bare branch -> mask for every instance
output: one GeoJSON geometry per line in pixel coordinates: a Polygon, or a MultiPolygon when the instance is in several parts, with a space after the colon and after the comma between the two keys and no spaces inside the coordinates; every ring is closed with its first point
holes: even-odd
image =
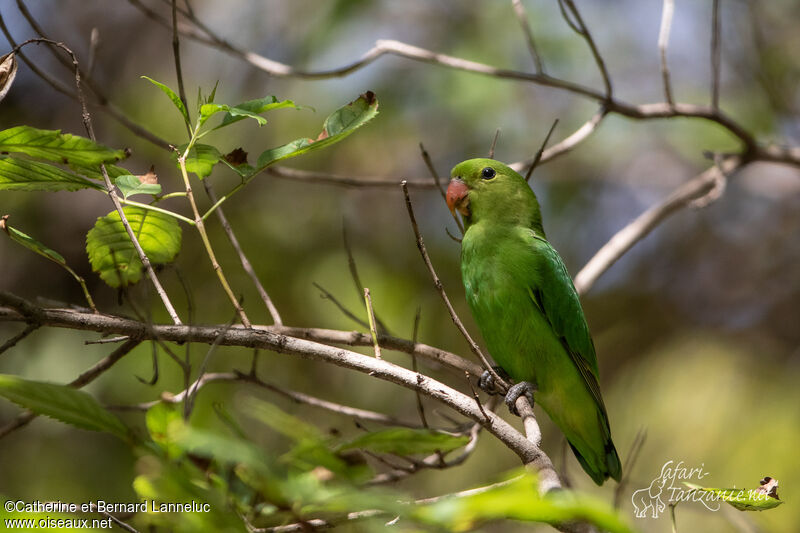
{"type": "Polygon", "coordinates": [[[662,17],[658,40],[658,47],[660,55],[661,69],[665,98],[667,102],[670,106],[674,105],[674,101],[671,86],[669,69],[667,63],[667,52],[674,11],[674,0],[663,0],[662,17]]]}
{"type": "MultiPolygon", "coordinates": [[[[283,324],[281,317],[276,307],[265,289],[259,279],[247,257],[244,253],[235,234],[220,205],[216,210],[216,214],[227,236],[239,258],[243,268],[248,275],[255,286],[272,319],[274,324],[279,326],[283,324]]],[[[217,198],[212,186],[208,180],[203,180],[204,187],[212,204],[217,204],[217,198]]]]}
{"type": "Polygon", "coordinates": [[[689,206],[694,201],[705,196],[717,186],[719,169],[727,176],[745,165],[741,157],[729,156],[721,162],[720,169],[714,166],[680,186],[662,202],[650,208],[614,235],[590,260],[575,277],[574,282],[578,294],[585,294],[600,276],[604,272],[637,242],[646,236],[665,219],[682,208],[689,206]]]}
{"type": "MultiPolygon", "coordinates": [[[[36,309],[36,315],[24,312],[19,299],[8,293],[0,292],[0,304],[8,307],[0,307],[0,321],[35,323],[43,325],[78,330],[91,331],[107,334],[116,334],[148,340],[152,339],[169,342],[185,343],[190,342],[212,342],[219,328],[211,326],[189,326],[149,325],[143,322],[115,316],[82,312],[71,309],[36,309]]],[[[450,369],[460,376],[466,371],[479,376],[482,370],[480,366],[455,354],[424,344],[386,335],[377,335],[382,348],[416,355],[450,369]]],[[[346,331],[317,328],[305,328],[281,326],[255,326],[254,330],[273,333],[323,343],[328,343],[349,346],[372,346],[371,336],[355,331],[346,331]]]]}
{"type": "MultiPolygon", "coordinates": [[[[343,244],[348,258],[348,266],[351,276],[360,298],[364,297],[365,288],[361,281],[353,252],[349,242],[346,223],[343,222],[342,231],[343,244]]],[[[376,330],[381,333],[388,333],[388,329],[383,321],[373,312],[372,318],[374,321],[376,330]]]]}
{"type": "Polygon", "coordinates": [[[533,60],[536,72],[540,74],[544,72],[544,67],[536,46],[532,30],[528,20],[527,14],[521,0],[512,0],[512,4],[516,15],[526,39],[527,46],[533,60]]]}

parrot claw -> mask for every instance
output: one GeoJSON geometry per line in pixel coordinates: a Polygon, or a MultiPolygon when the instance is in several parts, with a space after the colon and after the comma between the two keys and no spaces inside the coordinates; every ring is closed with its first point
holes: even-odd
{"type": "MultiPolygon", "coordinates": [[[[480,377],[478,384],[480,389],[489,394],[493,395],[500,394],[501,392],[492,375],[488,370],[485,370],[480,377]]],[[[498,366],[493,366],[492,368],[497,375],[506,380],[511,379],[502,368],[498,366]]]]}
{"type": "Polygon", "coordinates": [[[505,402],[511,413],[519,417],[519,413],[516,408],[516,402],[521,396],[525,395],[530,403],[531,407],[533,407],[534,403],[533,393],[537,390],[532,382],[522,382],[514,384],[510,387],[505,397],[505,402]]]}

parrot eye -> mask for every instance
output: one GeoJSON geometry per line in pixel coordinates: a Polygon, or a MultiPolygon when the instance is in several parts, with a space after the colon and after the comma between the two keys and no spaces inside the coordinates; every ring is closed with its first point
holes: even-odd
{"type": "Polygon", "coordinates": [[[495,170],[490,167],[487,167],[482,170],[481,175],[482,173],[482,178],[488,180],[493,178],[496,174],[495,170]]]}

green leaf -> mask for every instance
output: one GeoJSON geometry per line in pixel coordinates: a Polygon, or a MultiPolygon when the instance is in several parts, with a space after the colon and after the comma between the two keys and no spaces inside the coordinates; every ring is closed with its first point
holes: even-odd
{"type": "Polygon", "coordinates": [[[297,442],[305,440],[321,441],[325,438],[318,428],[299,419],[285,412],[274,404],[249,397],[246,401],[246,412],[275,431],[297,442]]]}
{"type": "MultiPolygon", "coordinates": [[[[86,249],[93,269],[111,287],[125,286],[136,283],[141,279],[143,267],[117,212],[113,211],[105,217],[98,218],[94,227],[88,232],[86,249]]],[[[181,229],[176,220],[165,214],[136,207],[125,207],[124,212],[129,223],[150,261],[156,265],[171,262],[180,250],[181,242],[181,229]]]]}
{"type": "Polygon", "coordinates": [[[758,489],[716,488],[706,488],[692,483],[684,482],[685,485],[692,489],[710,495],[706,501],[724,501],[740,511],[762,511],[772,509],[785,502],[775,497],[769,495],[765,492],[758,489]]]}
{"type": "MultiPolygon", "coordinates": [[[[104,177],[99,167],[100,166],[95,167],[82,165],[71,165],[71,169],[80,175],[96,180],[103,181],[104,177]]],[[[113,182],[117,177],[130,174],[129,170],[110,164],[106,164],[105,167],[111,181],[113,182]]]]}
{"type": "Polygon", "coordinates": [[[174,436],[170,434],[170,424],[176,422],[183,423],[182,416],[178,409],[175,405],[159,402],[152,407],[146,412],[145,421],[148,432],[155,443],[159,445],[165,452],[169,458],[173,459],[182,455],[182,448],[174,442],[174,436]]]}
{"type": "Polygon", "coordinates": [[[289,100],[279,101],[274,95],[262,98],[248,101],[232,106],[220,104],[215,104],[211,102],[201,106],[200,111],[201,116],[200,121],[201,124],[205,123],[210,117],[218,113],[222,112],[226,113],[221,123],[213,129],[218,129],[247,118],[251,118],[257,121],[261,127],[266,124],[267,120],[259,115],[271,110],[290,107],[297,109],[301,109],[293,101],[289,100]]]}
{"type": "Polygon", "coordinates": [[[118,418],[100,405],[93,397],[86,393],[68,386],[23,379],[17,376],[0,374],[0,395],[22,407],[30,410],[37,414],[47,416],[76,427],[94,431],[108,432],[125,439],[128,435],[128,430],[118,418]]]}
{"type": "Polygon", "coordinates": [[[5,218],[0,221],[0,228],[3,229],[12,240],[34,252],[64,267],[67,267],[66,261],[62,255],[46,246],[42,243],[15,228],[7,225],[5,218]]]}
{"type": "Polygon", "coordinates": [[[73,191],[88,188],[103,190],[100,185],[73,173],[50,164],[7,156],[0,156],[0,190],[37,191],[53,191],[62,190],[73,191]]]}
{"type": "Polygon", "coordinates": [[[424,454],[432,453],[438,450],[444,453],[466,445],[469,441],[469,436],[456,436],[431,430],[406,428],[391,428],[361,435],[339,447],[340,450],[347,450],[357,448],[361,448],[380,453],[392,453],[401,455],[424,454]]]}
{"type": "Polygon", "coordinates": [[[323,130],[315,140],[308,138],[297,139],[282,146],[265,151],[258,157],[257,168],[258,172],[278,161],[304,154],[310,151],[322,148],[340,141],[371,120],[378,114],[378,101],[373,92],[369,91],[352,102],[338,109],[325,120],[323,130]]]}
{"type": "Polygon", "coordinates": [[[159,88],[168,96],[175,106],[180,112],[186,124],[191,124],[187,110],[180,98],[173,90],[166,85],[152,79],[146,76],[141,76],[141,78],[148,80],[159,88]]]}
{"type": "MultiPolygon", "coordinates": [[[[201,179],[203,179],[211,174],[214,165],[218,163],[222,157],[219,151],[214,146],[203,144],[195,144],[188,153],[185,162],[187,171],[194,173],[201,179]]],[[[178,148],[181,153],[185,151],[188,143],[178,148]]],[[[177,154],[175,158],[177,162],[177,154]]]]}
{"type": "Polygon", "coordinates": [[[133,175],[128,174],[120,176],[115,179],[115,183],[126,199],[130,196],[138,194],[147,194],[156,195],[160,194],[162,189],[160,184],[152,184],[142,183],[138,177],[133,175]]]}
{"type": "Polygon", "coordinates": [[[63,133],[58,130],[42,130],[26,126],[18,126],[0,131],[0,152],[21,153],[36,158],[68,165],[74,167],[87,166],[96,168],[102,163],[110,163],[126,158],[125,150],[114,150],[94,142],[84,137],[63,133]]]}
{"type": "Polygon", "coordinates": [[[524,474],[516,478],[483,491],[476,491],[468,495],[447,497],[427,506],[421,506],[412,511],[418,520],[436,525],[448,531],[466,531],[474,529],[489,521],[507,519],[530,522],[540,522],[555,524],[578,521],[587,521],[596,525],[599,529],[612,533],[628,533],[633,530],[610,505],[591,496],[566,490],[553,492],[541,497],[538,491],[536,478],[528,474],[524,474]]]}

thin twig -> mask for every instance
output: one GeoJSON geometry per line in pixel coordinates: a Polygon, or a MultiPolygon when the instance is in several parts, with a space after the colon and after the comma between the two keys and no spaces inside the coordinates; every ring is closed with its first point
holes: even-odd
{"type": "Polygon", "coordinates": [[[611,78],[606,67],[605,62],[596,45],[573,0],[558,0],[562,15],[569,26],[577,33],[583,37],[589,47],[602,77],[605,90],[605,96],[604,100],[611,101],[613,96],[611,78]],[[565,4],[568,8],[575,20],[574,23],[564,8],[565,4]]]}
{"type": "Polygon", "coordinates": [[[711,82],[711,108],[719,111],[720,68],[721,64],[720,15],[720,11],[719,0],[713,0],[712,7],[711,58],[712,84],[711,82]]]}
{"type": "Polygon", "coordinates": [[[516,15],[526,39],[526,43],[534,63],[536,73],[540,74],[544,73],[544,67],[536,46],[532,30],[523,4],[521,0],[512,0],[512,4],[516,15]]]}
{"type": "Polygon", "coordinates": [[[41,326],[36,323],[30,323],[21,332],[14,336],[3,344],[0,348],[0,354],[1,354],[13,347],[22,340],[35,331],[41,326]]]}
{"type": "Polygon", "coordinates": [[[661,23],[658,40],[658,47],[660,55],[660,61],[664,92],[666,101],[670,106],[674,106],[674,101],[671,86],[669,69],[667,63],[667,52],[674,11],[674,0],[663,0],[662,14],[661,23]]]}
{"type": "MultiPolygon", "coordinates": [[[[278,326],[283,325],[281,317],[277,309],[272,300],[260,281],[251,264],[244,252],[228,220],[220,206],[216,210],[216,214],[227,236],[239,258],[243,268],[248,275],[255,286],[272,319],[273,323],[278,326]]],[[[204,187],[212,204],[217,203],[217,198],[212,186],[208,180],[203,180],[204,187]]]]}
{"type": "Polygon", "coordinates": [[[494,370],[488,360],[482,352],[477,344],[472,338],[457,315],[429,258],[414,213],[406,182],[404,181],[400,183],[404,194],[407,209],[416,240],[417,247],[433,280],[434,286],[443,300],[453,322],[467,341],[473,354],[475,354],[482,363],[485,370],[488,371],[498,386],[507,389],[508,385],[494,370]]]}
{"type": "MultiPolygon", "coordinates": [[[[426,416],[423,402],[422,401],[421,393],[417,390],[415,390],[416,402],[417,410],[423,427],[427,428],[429,427],[426,416]]],[[[412,336],[412,341],[415,345],[417,343],[420,319],[421,317],[421,307],[418,306],[415,315],[412,336]]],[[[411,354],[412,364],[412,370],[418,373],[418,363],[416,354],[412,352],[411,354]]]]}
{"type": "Polygon", "coordinates": [[[365,328],[369,328],[369,324],[360,318],[348,309],[330,292],[316,282],[312,282],[312,285],[322,293],[320,296],[325,299],[329,300],[347,317],[365,328]]]}
{"type": "MultiPolygon", "coordinates": [[[[420,142],[419,145],[421,155],[426,166],[430,174],[434,181],[436,187],[439,191],[443,199],[446,199],[446,192],[445,188],[442,183],[438,173],[435,168],[431,159],[430,155],[425,148],[422,142],[420,142]]],[[[406,180],[407,184],[409,182],[406,180]]]]}
{"type": "Polygon", "coordinates": [[[370,291],[369,288],[364,288],[364,298],[366,306],[370,332],[372,337],[375,357],[380,360],[382,357],[380,346],[378,341],[375,323],[375,318],[370,291]]]}
{"type": "MultiPolygon", "coordinates": [[[[576,131],[552,147],[545,149],[542,153],[539,163],[544,163],[549,161],[572,150],[581,142],[588,138],[597,128],[603,119],[608,113],[608,109],[603,105],[595,114],[576,131]]],[[[517,172],[522,172],[522,170],[532,164],[535,159],[535,157],[508,165],[517,172]]]]}
{"type": "Polygon", "coordinates": [[[526,182],[529,181],[535,168],[536,168],[540,161],[543,153],[550,138],[553,132],[559,121],[558,119],[555,119],[540,147],[537,151],[534,157],[526,174],[525,178],[526,182]]]}
{"type": "MultiPolygon", "coordinates": [[[[180,55],[180,44],[179,33],[177,27],[177,9],[176,0],[172,0],[172,43],[173,53],[180,100],[187,111],[189,109],[184,86],[180,55]]],[[[191,131],[192,127],[190,123],[185,124],[188,133],[191,137],[191,131]]]]}
{"type": "Polygon", "coordinates": [[[495,150],[499,136],[501,131],[502,130],[498,127],[495,132],[491,146],[489,151],[488,158],[493,159],[495,155],[495,150]]]}
{"type": "MultiPolygon", "coordinates": [[[[195,200],[191,183],[188,174],[186,166],[186,160],[192,143],[190,142],[185,151],[178,154],[178,162],[183,180],[187,198],[190,204],[194,217],[195,226],[200,236],[213,269],[219,281],[231,304],[236,311],[243,325],[248,328],[253,327],[241,304],[234,294],[218,261],[215,254],[203,220],[200,214],[195,200]]],[[[197,126],[191,138],[194,139],[197,130],[197,126]]]]}
{"type": "MultiPolygon", "coordinates": [[[[359,298],[363,297],[365,288],[361,281],[358,271],[357,264],[348,238],[347,227],[346,223],[343,222],[342,227],[342,235],[343,243],[348,259],[348,266],[353,282],[358,293],[359,298]]],[[[388,333],[388,329],[384,323],[377,314],[373,314],[376,328],[378,332],[384,334],[388,333]]]]}
{"type": "Polygon", "coordinates": [[[642,448],[646,439],[646,428],[640,428],[637,432],[626,458],[627,458],[625,466],[623,469],[623,474],[622,478],[615,488],[614,495],[614,508],[619,509],[625,489],[631,478],[633,469],[637,461],[642,448]]]}
{"type": "MultiPolygon", "coordinates": [[[[429,172],[435,183],[436,187],[439,191],[443,199],[446,199],[446,190],[442,183],[438,173],[436,170],[431,158],[421,141],[419,144],[421,155],[429,172]]],[[[453,218],[461,234],[463,235],[464,229],[462,222],[453,212],[452,214],[453,218]]],[[[410,185],[408,181],[404,180],[408,184],[410,185]]]]}

